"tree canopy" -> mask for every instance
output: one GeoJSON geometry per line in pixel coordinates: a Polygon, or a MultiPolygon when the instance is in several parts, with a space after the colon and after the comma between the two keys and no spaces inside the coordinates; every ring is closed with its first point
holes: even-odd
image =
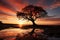
{"type": "Polygon", "coordinates": [[[17,16],[19,17],[23,16],[22,17],[29,20],[36,20],[38,18],[47,16],[47,12],[41,7],[36,6],[32,5],[29,5],[25,7],[22,9],[22,12],[17,12],[17,16]]]}

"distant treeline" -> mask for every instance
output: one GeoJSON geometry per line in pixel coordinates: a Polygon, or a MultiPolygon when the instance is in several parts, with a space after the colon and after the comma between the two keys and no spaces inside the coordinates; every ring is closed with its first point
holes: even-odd
{"type": "Polygon", "coordinates": [[[17,25],[19,24],[5,24],[0,21],[0,30],[6,29],[9,28],[18,28],[17,25]]]}

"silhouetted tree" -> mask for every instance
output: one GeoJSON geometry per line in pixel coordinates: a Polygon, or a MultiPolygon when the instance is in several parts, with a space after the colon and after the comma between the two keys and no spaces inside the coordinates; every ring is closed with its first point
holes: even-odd
{"type": "Polygon", "coordinates": [[[32,35],[33,34],[36,27],[37,27],[35,23],[35,21],[37,18],[46,17],[47,16],[47,12],[41,7],[30,5],[27,6],[22,9],[22,12],[17,12],[17,16],[19,19],[22,18],[27,19],[33,23],[33,30],[29,33],[32,35]]]}

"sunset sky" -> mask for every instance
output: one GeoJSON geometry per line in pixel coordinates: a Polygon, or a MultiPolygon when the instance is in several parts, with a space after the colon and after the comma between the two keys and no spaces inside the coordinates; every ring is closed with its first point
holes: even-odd
{"type": "Polygon", "coordinates": [[[16,12],[19,11],[21,11],[21,9],[28,5],[33,5],[40,6],[44,8],[44,10],[46,10],[48,14],[48,16],[53,16],[55,17],[47,18],[49,17],[45,18],[42,18],[36,21],[38,22],[35,23],[40,24],[47,24],[45,25],[50,24],[54,25],[52,24],[56,25],[60,25],[60,0],[0,0],[0,21],[2,21],[4,23],[11,23],[16,24],[17,23],[24,24],[22,23],[28,24],[26,23],[30,24],[26,21],[22,22],[20,19],[20,22],[16,16],[16,12]]]}

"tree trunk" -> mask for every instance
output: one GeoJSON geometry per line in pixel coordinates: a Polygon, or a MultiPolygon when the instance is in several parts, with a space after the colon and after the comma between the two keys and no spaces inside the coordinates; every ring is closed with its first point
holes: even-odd
{"type": "Polygon", "coordinates": [[[34,21],[32,21],[33,25],[33,28],[31,32],[30,33],[31,36],[34,32],[36,25],[34,21]]]}

